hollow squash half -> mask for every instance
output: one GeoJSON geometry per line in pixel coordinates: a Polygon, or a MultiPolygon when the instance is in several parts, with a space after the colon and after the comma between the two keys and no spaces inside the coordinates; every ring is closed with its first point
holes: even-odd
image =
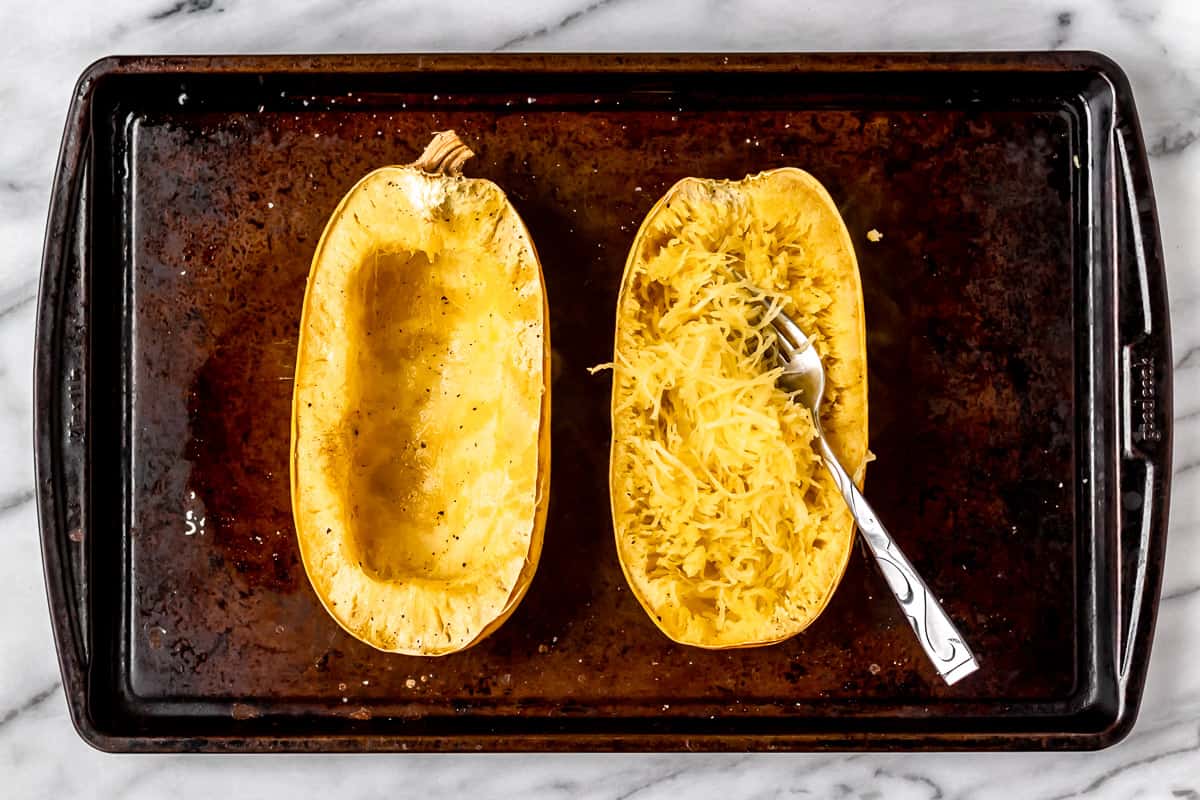
{"type": "Polygon", "coordinates": [[[867,379],[862,291],[855,253],[843,221],[827,191],[807,172],[783,167],[736,182],[687,178],[678,183],[650,210],[632,246],[619,293],[615,339],[610,490],[618,555],[633,593],[658,627],[676,642],[713,649],[767,645],[793,636],[809,625],[826,606],[845,569],[853,540],[853,519],[814,449],[815,428],[810,414],[777,385],[770,316],[783,308],[813,339],[828,373],[822,427],[849,472],[861,483],[867,454],[867,379]],[[754,291],[764,290],[773,310],[763,313],[754,291]]]}
{"type": "Polygon", "coordinates": [[[294,386],[291,447],[291,493],[300,550],[307,574],[324,607],[347,632],[382,651],[433,656],[462,650],[493,632],[514,610],[531,581],[541,550],[548,495],[550,390],[547,306],[540,264],[526,228],[500,188],[490,181],[462,177],[461,166],[472,154],[451,131],[438,135],[415,164],[377,169],[358,181],[333,212],[316,250],[310,270],[301,321],[294,386]]]}

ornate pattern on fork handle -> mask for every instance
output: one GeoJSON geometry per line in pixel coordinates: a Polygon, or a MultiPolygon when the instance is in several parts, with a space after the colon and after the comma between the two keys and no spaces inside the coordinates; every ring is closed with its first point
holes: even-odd
{"type": "Polygon", "coordinates": [[[880,566],[883,575],[928,656],[946,683],[951,685],[977,670],[978,663],[956,627],[877,517],[873,510],[838,460],[822,434],[818,439],[825,463],[847,503],[863,537],[880,566]]]}

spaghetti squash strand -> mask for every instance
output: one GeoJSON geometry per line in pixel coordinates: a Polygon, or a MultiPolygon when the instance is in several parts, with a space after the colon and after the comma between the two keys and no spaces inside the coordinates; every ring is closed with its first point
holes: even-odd
{"type": "MultiPolygon", "coordinates": [[[[622,295],[614,373],[614,476],[614,509],[623,521],[622,554],[649,606],[669,617],[662,623],[698,639],[715,642],[770,638],[810,615],[823,595],[810,587],[829,582],[830,559],[818,559],[824,530],[845,525],[845,511],[829,503],[830,487],[813,445],[815,429],[811,415],[775,384],[781,372],[773,362],[775,335],[770,319],[786,310],[810,335],[829,365],[838,361],[827,343],[837,334],[837,320],[827,312],[834,298],[802,230],[764,224],[745,195],[728,194],[716,208],[673,195],[657,226],[672,235],[654,238],[631,266],[622,295]]],[[[826,401],[837,405],[842,386],[831,380],[826,401]]]]}

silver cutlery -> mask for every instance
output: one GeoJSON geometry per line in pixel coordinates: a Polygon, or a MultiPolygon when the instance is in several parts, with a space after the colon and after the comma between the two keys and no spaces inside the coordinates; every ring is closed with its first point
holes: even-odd
{"type": "Polygon", "coordinates": [[[780,311],[769,320],[776,333],[776,354],[783,371],[777,383],[811,412],[816,430],[820,454],[857,523],[857,527],[930,660],[946,683],[951,685],[977,670],[979,665],[959,631],[884,526],[837,458],[822,432],[819,414],[824,392],[825,375],[820,356],[809,338],[791,318],[780,311]]]}

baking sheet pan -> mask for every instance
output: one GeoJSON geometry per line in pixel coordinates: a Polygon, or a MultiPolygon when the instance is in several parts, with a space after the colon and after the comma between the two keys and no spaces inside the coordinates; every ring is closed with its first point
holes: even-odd
{"type": "Polygon", "coordinates": [[[47,234],[36,367],[39,504],[50,603],[71,712],[81,736],[102,749],[128,751],[989,748],[1094,748],[1116,741],[1132,726],[1148,659],[1164,549],[1170,454],[1170,353],[1163,268],[1147,165],[1128,84],[1116,66],[1097,54],[407,56],[116,58],[97,63],[82,76],[68,119],[47,234]],[[871,562],[859,550],[830,606],[807,632],[775,647],[719,652],[676,646],[655,630],[623,583],[613,544],[606,489],[609,379],[585,368],[609,360],[617,287],[629,245],[645,212],[682,176],[734,178],[788,164],[813,172],[837,200],[858,252],[866,299],[872,451],[867,494],[980,657],[982,670],[954,687],[941,686],[871,562]],[[435,660],[381,654],[343,633],[321,608],[300,565],[289,508],[287,464],[291,377],[305,277],[325,219],[346,190],[370,168],[413,160],[433,131],[454,127],[477,153],[466,172],[502,185],[527,224],[544,262],[554,349],[552,490],[544,556],[527,598],[500,631],[469,651],[435,660]]]}

